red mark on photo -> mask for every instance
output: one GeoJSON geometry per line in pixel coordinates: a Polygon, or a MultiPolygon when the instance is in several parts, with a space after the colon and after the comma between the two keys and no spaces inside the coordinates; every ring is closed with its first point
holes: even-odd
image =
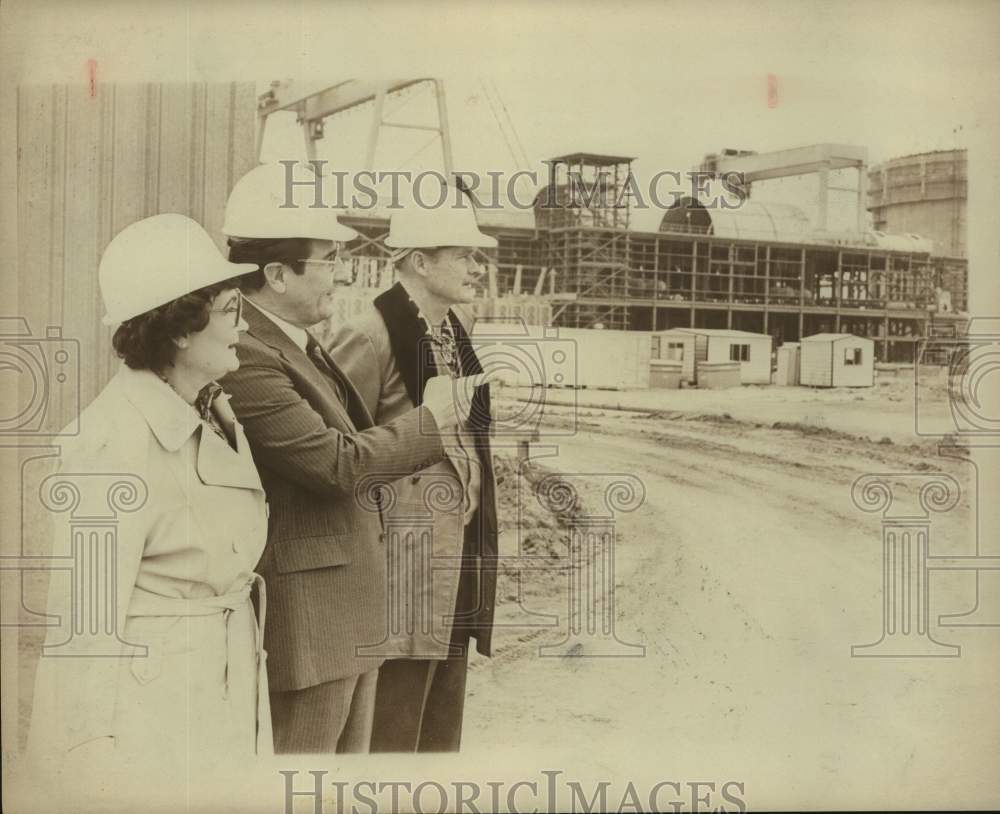
{"type": "Polygon", "coordinates": [[[772,74],[767,74],[767,106],[772,109],[778,107],[778,80],[776,75],[772,74]]]}
{"type": "Polygon", "coordinates": [[[87,64],[89,77],[89,91],[91,98],[96,97],[97,89],[97,81],[96,77],[97,69],[97,59],[89,59],[87,64]]]}

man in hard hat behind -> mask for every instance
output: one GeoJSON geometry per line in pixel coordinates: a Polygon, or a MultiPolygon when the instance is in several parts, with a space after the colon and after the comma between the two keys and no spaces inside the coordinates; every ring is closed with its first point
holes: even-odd
{"type": "MultiPolygon", "coordinates": [[[[460,747],[469,642],[474,635],[479,652],[489,656],[496,585],[497,525],[494,478],[489,443],[490,408],[488,387],[482,384],[475,392],[469,421],[460,425],[446,444],[447,460],[419,475],[397,481],[391,529],[395,534],[389,573],[390,602],[411,613],[408,623],[391,630],[387,650],[391,654],[379,673],[372,751],[457,751],[460,747]],[[422,544],[425,526],[404,520],[433,510],[433,535],[430,548],[422,544]]],[[[483,372],[469,339],[472,315],[464,308],[475,298],[482,269],[476,259],[476,249],[497,246],[496,239],[480,233],[469,201],[450,188],[444,204],[434,209],[412,205],[393,213],[386,244],[392,251],[399,282],[375,299],[368,311],[333,331],[329,351],[354,382],[377,424],[390,426],[427,399],[427,380],[437,374],[464,376],[483,372]]]]}
{"type": "Polygon", "coordinates": [[[337,257],[342,244],[357,234],[339,223],[332,210],[306,208],[313,200],[312,189],[295,188],[305,202],[300,207],[286,207],[285,166],[264,164],[240,179],[229,198],[223,230],[229,237],[229,257],[235,262],[251,262],[259,269],[236,280],[248,303],[244,315],[249,327],[238,349],[241,367],[223,381],[249,440],[270,504],[268,544],[258,568],[269,584],[269,605],[265,637],[276,753],[366,752],[369,745],[377,670],[382,659],[363,650],[385,639],[386,576],[382,520],[378,502],[355,497],[368,476],[397,471],[412,474],[442,459],[444,452],[440,434],[458,421],[448,379],[439,378],[423,408],[404,411],[391,423],[377,427],[353,383],[306,330],[332,314],[334,289],[343,271],[337,257]]]}

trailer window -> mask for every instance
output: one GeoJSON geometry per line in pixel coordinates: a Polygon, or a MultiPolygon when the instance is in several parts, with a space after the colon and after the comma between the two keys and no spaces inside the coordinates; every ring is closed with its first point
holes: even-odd
{"type": "Polygon", "coordinates": [[[862,348],[845,348],[844,353],[844,366],[858,366],[862,364],[862,348]]]}
{"type": "Polygon", "coordinates": [[[684,355],[684,344],[681,342],[669,342],[667,346],[665,359],[677,361],[683,361],[684,355]]]}
{"type": "Polygon", "coordinates": [[[732,344],[730,347],[730,361],[750,361],[750,344],[732,344]]]}

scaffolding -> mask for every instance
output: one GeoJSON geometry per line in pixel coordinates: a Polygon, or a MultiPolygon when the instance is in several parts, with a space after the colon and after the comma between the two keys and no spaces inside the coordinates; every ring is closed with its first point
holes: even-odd
{"type": "Polygon", "coordinates": [[[561,292],[575,295],[575,301],[557,309],[553,316],[555,324],[570,327],[599,327],[622,330],[629,329],[628,300],[634,296],[630,288],[633,278],[629,227],[630,209],[631,157],[576,153],[549,159],[549,184],[540,191],[535,203],[536,227],[547,231],[546,264],[556,274],[561,292]]]}

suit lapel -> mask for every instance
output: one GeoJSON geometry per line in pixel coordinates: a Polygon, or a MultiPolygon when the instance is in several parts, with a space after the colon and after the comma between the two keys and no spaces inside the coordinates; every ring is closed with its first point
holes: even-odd
{"type": "MultiPolygon", "coordinates": [[[[356,428],[346,407],[342,404],[330,382],[301,348],[264,313],[248,300],[249,307],[244,309],[244,315],[249,327],[248,331],[256,338],[279,353],[285,362],[310,382],[317,391],[327,396],[326,400],[330,408],[349,429],[356,428]]],[[[338,373],[342,381],[346,383],[346,378],[334,364],[333,369],[338,373]]],[[[346,384],[348,393],[357,394],[353,387],[346,384]]]]}
{"type": "Polygon", "coordinates": [[[374,425],[374,420],[363,399],[348,377],[343,372],[332,357],[320,343],[319,348],[325,361],[345,391],[347,399],[346,409],[356,427],[364,429],[374,425]]]}

